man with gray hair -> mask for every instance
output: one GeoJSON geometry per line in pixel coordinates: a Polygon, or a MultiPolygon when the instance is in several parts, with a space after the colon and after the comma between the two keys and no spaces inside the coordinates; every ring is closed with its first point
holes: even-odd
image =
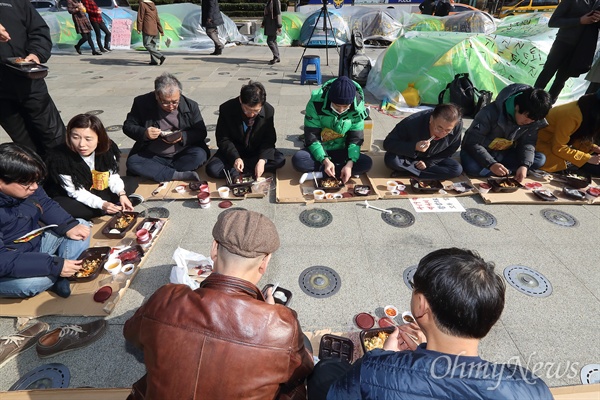
{"type": "Polygon", "coordinates": [[[159,182],[175,180],[195,181],[200,180],[196,170],[206,162],[210,153],[205,141],[207,132],[198,103],[182,95],[182,85],[173,74],[164,73],[155,79],[155,90],[136,97],[124,123],[123,130],[126,135],[136,141],[126,162],[128,174],[141,176],[159,182]]]}

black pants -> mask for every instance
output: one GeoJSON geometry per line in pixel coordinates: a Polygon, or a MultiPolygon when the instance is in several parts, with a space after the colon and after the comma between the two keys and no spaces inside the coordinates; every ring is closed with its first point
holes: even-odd
{"type": "Polygon", "coordinates": [[[339,359],[327,359],[321,361],[316,364],[311,375],[308,377],[307,386],[307,390],[308,400],[326,400],[327,394],[332,384],[337,380],[345,376],[352,367],[352,365],[346,361],[343,361],[339,359]]]}
{"type": "Polygon", "coordinates": [[[76,47],[79,48],[87,41],[87,42],[92,50],[93,53],[97,52],[96,51],[94,44],[92,40],[91,35],[90,33],[80,33],[81,37],[81,38],[77,44],[76,47]]]}
{"type": "MultiPolygon", "coordinates": [[[[75,218],[81,218],[87,220],[105,215],[105,212],[101,209],[91,208],[84,204],[68,196],[57,196],[52,199],[57,202],[62,208],[75,218]]],[[[104,200],[116,204],[119,202],[119,196],[113,193],[108,189],[100,191],[93,190],[92,193],[98,196],[104,200]]],[[[127,176],[122,176],[122,179],[125,185],[125,191],[128,195],[134,193],[138,186],[138,178],[127,176]]]]}
{"type": "Polygon", "coordinates": [[[111,36],[111,32],[106,26],[104,22],[95,22],[91,21],[91,24],[94,30],[99,50],[102,51],[102,49],[110,49],[111,36]],[[104,46],[102,45],[101,36],[101,30],[105,35],[104,42],[104,46]]]}
{"type": "MultiPolygon", "coordinates": [[[[226,158],[224,154],[218,151],[217,152],[206,165],[206,173],[209,177],[217,179],[225,179],[224,169],[227,169],[229,173],[233,176],[239,175],[239,172],[235,169],[231,163],[224,161],[226,158]]],[[[275,156],[273,160],[268,160],[264,167],[265,172],[275,172],[275,170],[281,168],[285,163],[285,158],[281,152],[275,149],[275,156]]],[[[242,158],[244,162],[244,172],[254,174],[254,169],[259,159],[257,155],[256,157],[242,158]]]]}
{"type": "Polygon", "coordinates": [[[36,151],[40,156],[44,157],[48,150],[64,142],[66,129],[57,108],[49,94],[44,79],[33,80],[2,71],[0,86],[0,124],[14,142],[36,151]]]}
{"type": "Polygon", "coordinates": [[[552,97],[553,101],[556,101],[566,82],[570,78],[568,69],[576,46],[560,41],[555,40],[549,53],[543,68],[534,85],[534,87],[544,89],[555,74],[554,80],[549,92],[552,97]]]}

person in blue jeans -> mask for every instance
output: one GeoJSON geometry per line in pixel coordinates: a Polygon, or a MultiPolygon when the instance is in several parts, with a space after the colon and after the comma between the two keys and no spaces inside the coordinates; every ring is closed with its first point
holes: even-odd
{"type": "Polygon", "coordinates": [[[83,262],[76,260],[82,252],[89,247],[90,235],[90,227],[87,221],[75,219],[48,197],[41,185],[47,174],[46,166],[37,154],[25,147],[12,143],[0,144],[0,222],[0,297],[22,298],[34,296],[49,289],[62,297],[68,297],[70,293],[70,286],[67,279],[81,269],[83,262]],[[57,225],[42,232],[31,233],[41,227],[40,222],[45,226],[57,225]]]}
{"type": "Polygon", "coordinates": [[[520,182],[525,178],[529,169],[539,169],[545,162],[545,157],[543,153],[535,151],[538,130],[548,125],[545,118],[552,106],[552,97],[542,89],[536,89],[530,86],[522,84],[512,84],[503,89],[498,95],[495,101],[482,109],[475,117],[470,127],[466,130],[462,143],[460,156],[464,171],[470,176],[506,176],[514,174],[515,179],[520,182]]]}

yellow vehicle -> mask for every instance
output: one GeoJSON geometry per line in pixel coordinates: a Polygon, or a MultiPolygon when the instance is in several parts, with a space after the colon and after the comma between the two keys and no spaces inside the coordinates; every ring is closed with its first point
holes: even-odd
{"type": "Polygon", "coordinates": [[[560,2],[560,0],[511,0],[503,4],[499,12],[499,17],[502,18],[508,16],[524,13],[537,12],[548,12],[552,14],[560,2]]]}

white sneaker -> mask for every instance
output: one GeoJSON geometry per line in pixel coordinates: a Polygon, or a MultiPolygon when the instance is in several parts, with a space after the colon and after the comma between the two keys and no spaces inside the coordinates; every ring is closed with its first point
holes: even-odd
{"type": "Polygon", "coordinates": [[[320,171],[314,171],[302,174],[299,181],[301,185],[303,183],[308,179],[312,179],[314,178],[319,179],[323,177],[323,173],[320,171]]]}

